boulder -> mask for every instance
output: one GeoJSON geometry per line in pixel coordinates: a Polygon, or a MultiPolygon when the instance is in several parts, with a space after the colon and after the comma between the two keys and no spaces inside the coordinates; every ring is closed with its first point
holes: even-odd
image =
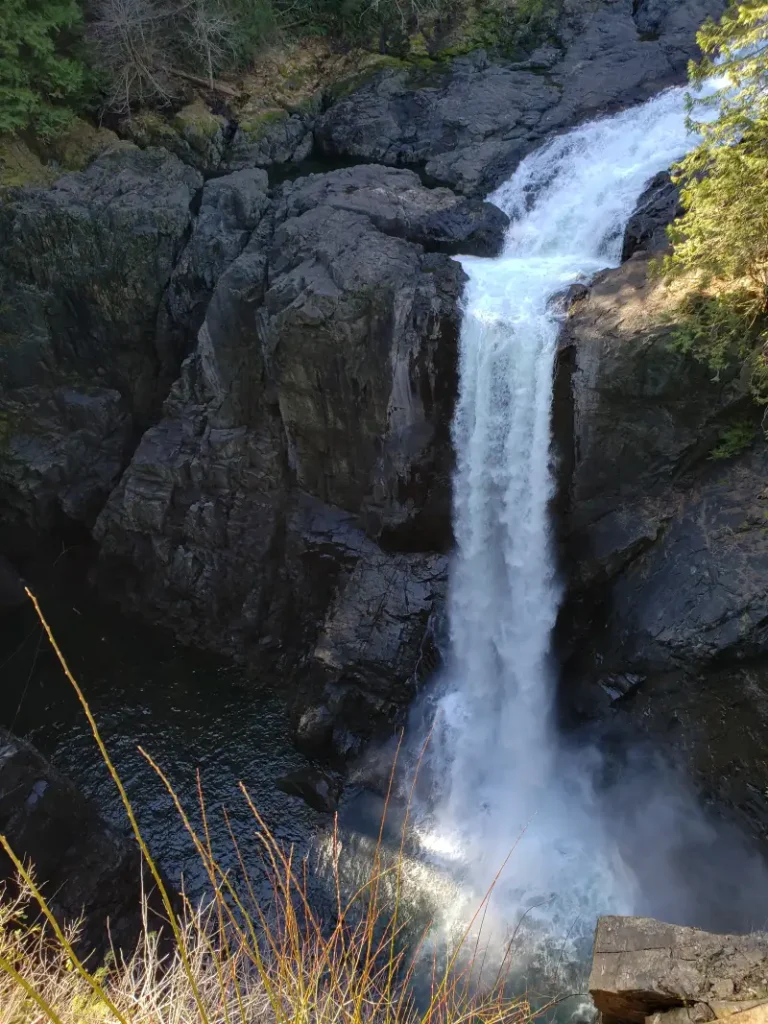
{"type": "Polygon", "coordinates": [[[768,1000],[768,935],[761,933],[746,935],[716,935],[696,929],[663,923],[649,918],[602,917],[598,920],[589,985],[589,991],[606,1024],[642,1024],[653,1015],[660,1014],[662,1024],[709,1021],[726,1017],[747,1024],[755,1024],[764,1019],[768,1000]],[[685,1013],[675,1015],[674,1008],[680,1008],[685,1013]],[[764,1007],[759,1013],[753,1013],[757,1006],[764,1007]]]}
{"type": "Polygon", "coordinates": [[[205,175],[218,173],[225,149],[231,136],[231,128],[226,118],[213,113],[202,100],[197,99],[180,109],[170,118],[151,110],[144,110],[127,117],[119,124],[120,134],[142,148],[163,148],[183,162],[205,175]]]}
{"type": "MultiPolygon", "coordinates": [[[[84,918],[79,943],[82,954],[107,950],[111,939],[116,949],[129,950],[138,937],[140,926],[141,867],[139,851],[103,820],[99,814],[70,781],[61,775],[28,743],[0,729],[0,834],[5,836],[17,857],[33,866],[35,881],[41,888],[60,924],[84,918]]],[[[0,880],[11,884],[16,872],[6,854],[0,850],[0,880]]]]}
{"type": "Polygon", "coordinates": [[[290,115],[285,111],[275,111],[263,115],[261,120],[254,124],[237,125],[223,155],[222,169],[230,171],[256,167],[266,168],[279,164],[297,164],[310,156],[314,145],[311,117],[299,114],[290,115]]]}
{"type": "Polygon", "coordinates": [[[662,172],[654,178],[639,199],[637,207],[629,221],[625,230],[622,252],[622,263],[638,252],[659,253],[668,247],[667,226],[682,213],[679,191],[672,181],[669,172],[662,172]]]}
{"type": "Polygon", "coordinates": [[[384,234],[422,245],[427,251],[490,257],[499,255],[509,219],[500,209],[490,203],[461,197],[447,188],[425,188],[416,174],[410,171],[375,165],[361,165],[324,174],[314,174],[285,185],[281,191],[278,213],[278,220],[300,217],[319,206],[332,210],[362,215],[384,234]]]}
{"type": "Polygon", "coordinates": [[[341,782],[339,778],[328,773],[315,769],[306,769],[293,772],[279,778],[276,783],[276,787],[286,794],[298,797],[311,807],[321,812],[332,814],[337,810],[341,789],[341,782]]]}
{"type": "Polygon", "coordinates": [[[218,170],[230,133],[229,126],[225,118],[215,114],[199,99],[180,109],[174,116],[171,127],[177,140],[175,145],[170,144],[170,133],[164,133],[163,140],[158,140],[156,144],[163,145],[177,155],[184,161],[204,173],[210,173],[218,170]]]}
{"type": "Polygon", "coordinates": [[[507,177],[517,162],[535,145],[536,132],[530,126],[538,124],[556,107],[561,95],[559,88],[546,77],[489,64],[484,54],[455,60],[449,72],[435,72],[427,85],[417,85],[407,70],[384,70],[355,93],[334,103],[317,124],[315,135],[321,149],[325,154],[400,166],[423,167],[430,178],[465,194],[482,195],[507,177]]]}

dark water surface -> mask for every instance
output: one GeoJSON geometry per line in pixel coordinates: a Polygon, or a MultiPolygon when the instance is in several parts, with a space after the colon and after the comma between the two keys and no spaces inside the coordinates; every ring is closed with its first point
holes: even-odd
{"type": "MultiPolygon", "coordinates": [[[[313,763],[294,748],[289,732],[286,699],[279,680],[262,681],[212,655],[180,646],[165,630],[148,627],[100,601],[89,588],[63,566],[30,580],[58,642],[93,711],[109,751],[120,772],[149,847],[170,878],[182,876],[191,896],[203,892],[204,876],[191,843],[160,780],[137,750],[140,744],[166,772],[187,809],[197,809],[196,772],[200,771],[212,828],[214,846],[224,865],[236,867],[236,857],[220,810],[225,807],[257,888],[266,881],[254,834],[255,822],[237,785],[242,780],[278,840],[304,854],[315,834],[329,827],[331,819],[275,787],[276,780],[286,773],[313,767],[313,763]]],[[[98,804],[107,819],[127,832],[129,827],[115,787],[101,759],[83,712],[37,620],[31,604],[0,617],[0,724],[31,741],[98,804]]]]}

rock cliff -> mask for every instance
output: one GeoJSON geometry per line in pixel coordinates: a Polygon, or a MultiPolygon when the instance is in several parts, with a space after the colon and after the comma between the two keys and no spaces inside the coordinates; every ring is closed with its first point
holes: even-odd
{"type": "Polygon", "coordinates": [[[628,228],[624,249],[633,255],[618,269],[603,273],[573,305],[564,328],[559,366],[557,428],[563,469],[565,509],[561,524],[561,543],[569,587],[559,631],[567,656],[563,701],[587,716],[626,718],[692,767],[709,792],[742,816],[750,831],[766,836],[768,823],[767,778],[759,740],[768,711],[766,697],[768,522],[768,447],[759,428],[760,411],[751,404],[737,371],[717,376],[670,346],[672,303],[667,289],[649,270],[654,251],[664,244],[663,225],[673,216],[677,201],[664,176],[653,183],[628,228]],[[722,443],[735,424],[747,434],[746,448],[729,455],[722,443]]]}
{"type": "MultiPolygon", "coordinates": [[[[493,254],[502,242],[505,216],[479,198],[546,136],[588,118],[641,100],[684,76],[698,23],[723,9],[720,0],[566,0],[555,39],[518,64],[491,64],[483,53],[432,66],[385,70],[348,95],[327,96],[311,110],[264,128],[257,139],[213,116],[204,146],[191,127],[173,149],[121,143],[50,189],[10,189],[0,203],[0,523],[5,550],[42,531],[88,530],[100,545],[99,578],[108,595],[192,641],[293,679],[298,734],[304,742],[350,755],[373,729],[402,713],[415,687],[437,660],[450,543],[451,423],[463,273],[453,253],[493,254]],[[263,170],[310,156],[359,165],[274,184],[263,170]]],[[[567,403],[579,437],[567,541],[575,568],[574,619],[595,647],[593,584],[605,582],[637,617],[632,658],[616,655],[616,673],[685,660],[701,624],[695,615],[670,638],[653,631],[651,591],[621,595],[622,569],[667,529],[675,500],[644,506],[637,491],[686,465],[735,398],[711,395],[700,371],[688,368],[701,396],[679,418],[675,409],[678,363],[645,373],[642,353],[627,370],[617,349],[574,341],[573,400],[567,403]],[[618,476],[605,469],[614,406],[651,397],[665,417],[665,440],[643,442],[618,476]],[[606,388],[580,382],[612,368],[626,381],[606,388]]],[[[735,637],[713,603],[706,632],[708,649],[756,650],[763,641],[757,594],[750,626],[735,637]]],[[[614,334],[641,336],[616,307],[617,279],[605,277],[579,309],[613,306],[614,334]]],[[[651,239],[665,182],[639,215],[627,254],[651,239]]],[[[607,649],[616,650],[624,625],[606,623],[607,649]]],[[[588,312],[571,317],[571,332],[589,334],[588,312]]],[[[741,573],[744,551],[734,539],[727,556],[741,573]]],[[[641,275],[639,256],[622,273],[641,275]]],[[[720,518],[730,521],[722,487],[720,518]]]]}

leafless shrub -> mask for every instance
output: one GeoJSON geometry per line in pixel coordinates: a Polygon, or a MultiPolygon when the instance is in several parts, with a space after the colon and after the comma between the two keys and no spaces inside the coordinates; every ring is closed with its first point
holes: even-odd
{"type": "Polygon", "coordinates": [[[172,100],[175,92],[172,74],[174,64],[173,7],[163,0],[94,0],[91,9],[91,22],[90,33],[97,60],[108,81],[107,107],[128,116],[133,106],[147,104],[165,105],[172,100]]]}
{"type": "Polygon", "coordinates": [[[215,75],[226,67],[234,57],[237,50],[235,38],[236,24],[230,13],[219,0],[192,0],[183,7],[183,16],[187,26],[186,41],[189,55],[204,67],[209,86],[213,88],[215,75]]]}

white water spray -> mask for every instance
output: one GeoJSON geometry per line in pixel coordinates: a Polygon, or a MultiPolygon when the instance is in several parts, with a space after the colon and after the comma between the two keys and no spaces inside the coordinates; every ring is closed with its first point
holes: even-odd
{"type": "Polygon", "coordinates": [[[446,914],[458,922],[481,900],[513,846],[514,851],[493,895],[496,918],[510,931],[525,920],[527,958],[538,941],[556,946],[569,937],[590,933],[597,913],[633,911],[634,881],[602,827],[584,760],[560,751],[551,715],[555,676],[549,664],[550,638],[560,599],[551,543],[548,506],[554,491],[549,442],[553,370],[559,324],[550,299],[569,285],[619,263],[625,225],[649,179],[681,157],[694,142],[685,127],[684,91],[666,92],[642,106],[563,134],[524,160],[512,178],[489,198],[512,217],[502,257],[494,260],[461,259],[469,278],[461,336],[460,391],[454,426],[456,454],[454,523],[457,544],[450,607],[450,656],[437,711],[429,761],[440,795],[419,831],[424,850],[457,878],[460,895],[446,914]]]}

